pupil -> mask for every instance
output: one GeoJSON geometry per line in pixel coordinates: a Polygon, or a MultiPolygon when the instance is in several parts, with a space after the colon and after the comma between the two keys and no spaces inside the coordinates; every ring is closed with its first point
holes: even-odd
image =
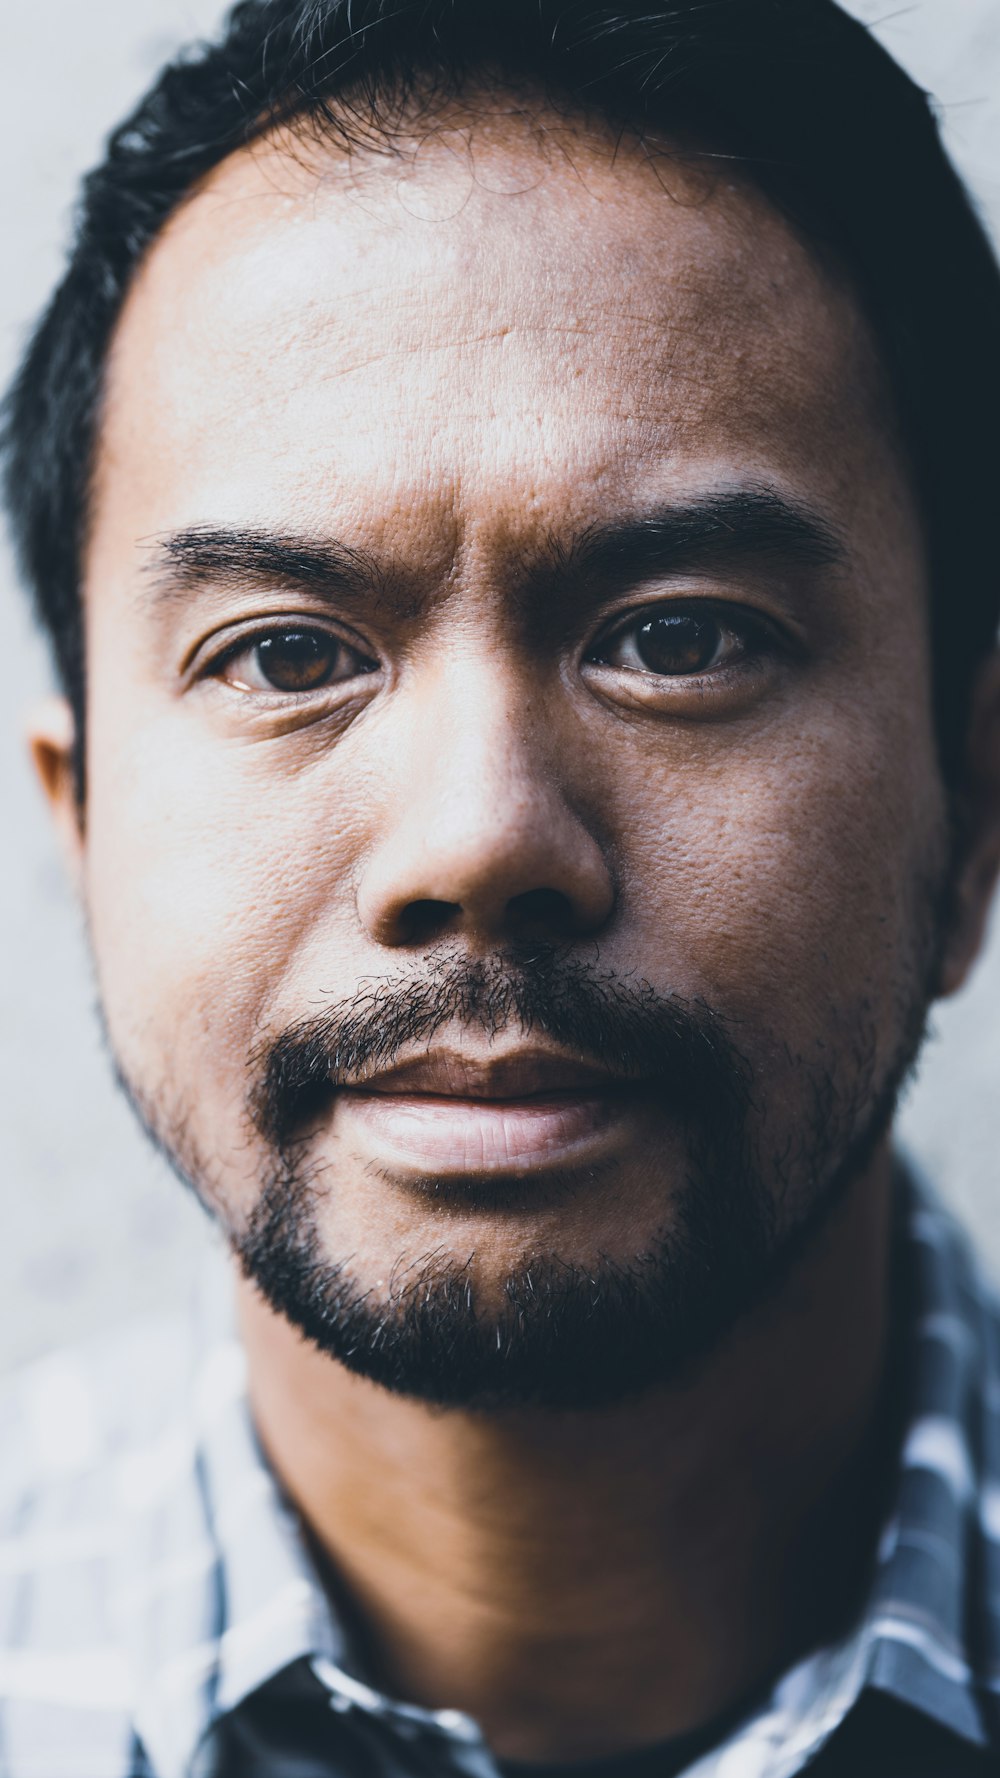
{"type": "Polygon", "coordinates": [[[714,621],[687,614],[660,614],[646,622],[638,632],[637,647],[642,663],[652,672],[667,675],[691,674],[703,670],[713,660],[718,644],[718,627],[714,621]]]}
{"type": "Polygon", "coordinates": [[[263,674],[275,688],[287,691],[303,691],[317,688],[326,682],[331,672],[336,643],[314,631],[289,631],[276,636],[264,638],[257,646],[258,661],[263,674]]]}

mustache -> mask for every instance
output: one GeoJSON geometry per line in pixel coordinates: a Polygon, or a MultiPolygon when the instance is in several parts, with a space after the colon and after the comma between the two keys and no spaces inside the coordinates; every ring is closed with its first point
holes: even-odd
{"type": "Polygon", "coordinates": [[[491,1041],[508,1032],[542,1034],[577,1058],[625,1079],[656,1083],[684,1118],[730,1128],[745,1110],[751,1082],[750,1065],[734,1043],[721,1016],[701,1000],[660,993],[643,978],[619,976],[554,948],[535,945],[477,960],[432,953],[423,959],[421,975],[366,978],[355,994],[268,1037],[252,1055],[248,1107],[252,1124],[272,1149],[285,1152],[343,1082],[393,1066],[402,1054],[430,1044],[437,1033],[452,1025],[473,1029],[491,1041]]]}

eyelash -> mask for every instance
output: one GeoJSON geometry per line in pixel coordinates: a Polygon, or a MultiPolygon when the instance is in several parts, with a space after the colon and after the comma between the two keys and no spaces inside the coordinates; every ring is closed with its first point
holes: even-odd
{"type": "MultiPolygon", "coordinates": [[[[590,648],[582,663],[628,674],[645,686],[686,684],[693,687],[752,668],[767,652],[774,653],[779,644],[772,625],[758,613],[739,607],[699,599],[660,601],[618,618],[590,648]],[[683,625],[689,626],[688,641],[716,632],[716,653],[727,637],[737,644],[726,659],[705,661],[688,669],[658,672],[647,663],[625,665],[607,658],[616,648],[631,641],[633,654],[641,654],[643,631],[647,648],[655,641],[656,625],[662,626],[661,639],[680,639],[683,625]]],[[[202,666],[199,677],[224,681],[226,668],[269,642],[296,636],[314,641],[335,659],[337,650],[354,661],[354,668],[341,678],[333,678],[333,668],[318,684],[297,687],[247,684],[232,688],[260,697],[272,696],[286,703],[292,699],[309,698],[375,673],[379,663],[366,654],[360,644],[310,619],[288,619],[242,634],[202,666]]],[[[265,677],[258,659],[257,673],[265,677]]]]}
{"type": "Polygon", "coordinates": [[[647,606],[618,620],[604,632],[585,657],[585,664],[607,667],[620,672],[629,672],[654,681],[701,683],[706,679],[753,666],[764,655],[775,652],[780,645],[774,626],[763,616],[746,608],[702,600],[675,600],[647,606]],[[721,643],[728,635],[738,645],[729,658],[720,662],[712,661],[691,670],[658,674],[652,667],[622,667],[607,658],[617,644],[638,638],[643,630],[651,630],[661,620],[676,627],[685,622],[707,629],[713,626],[721,643]]]}
{"type": "Polygon", "coordinates": [[[378,663],[369,657],[358,643],[325,626],[306,619],[298,621],[290,619],[243,634],[204,664],[199,676],[208,679],[222,680],[226,668],[243,657],[251,655],[266,643],[295,636],[309,638],[331,653],[338,650],[358,663],[354,671],[337,680],[330,679],[314,687],[296,691],[274,686],[266,687],[246,685],[241,689],[259,696],[271,694],[284,700],[297,696],[310,696],[315,692],[329,690],[332,684],[345,684],[356,678],[368,676],[377,669],[378,663]]]}

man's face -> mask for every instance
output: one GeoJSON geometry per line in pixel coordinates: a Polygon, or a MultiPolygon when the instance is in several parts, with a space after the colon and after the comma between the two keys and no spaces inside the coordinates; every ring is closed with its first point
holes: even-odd
{"type": "Polygon", "coordinates": [[[647,1359],[650,1378],[717,1334],[875,1142],[917,1040],[932,973],[947,824],[932,734],[926,592],[918,525],[891,436],[874,354],[857,309],[759,196],[703,172],[540,117],[450,125],[401,158],[262,145],[221,166],[162,233],[131,291],[112,354],[85,586],[88,701],[85,893],[108,1027],[122,1071],[149,1124],[213,1207],[274,1301],[347,1362],[417,1394],[572,1399],[618,1391],[647,1359]]]}

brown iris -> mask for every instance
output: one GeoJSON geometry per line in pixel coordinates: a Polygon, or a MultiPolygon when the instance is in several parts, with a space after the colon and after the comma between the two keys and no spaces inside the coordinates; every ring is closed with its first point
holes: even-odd
{"type": "Polygon", "coordinates": [[[343,647],[337,638],[315,630],[291,629],[264,638],[257,643],[255,651],[262,676],[276,689],[290,693],[310,691],[324,686],[333,674],[343,647]]]}
{"type": "Polygon", "coordinates": [[[719,643],[719,627],[716,620],[685,613],[662,613],[650,619],[635,632],[636,651],[644,667],[651,672],[662,675],[691,675],[703,670],[710,665],[717,652],[719,643]]]}

